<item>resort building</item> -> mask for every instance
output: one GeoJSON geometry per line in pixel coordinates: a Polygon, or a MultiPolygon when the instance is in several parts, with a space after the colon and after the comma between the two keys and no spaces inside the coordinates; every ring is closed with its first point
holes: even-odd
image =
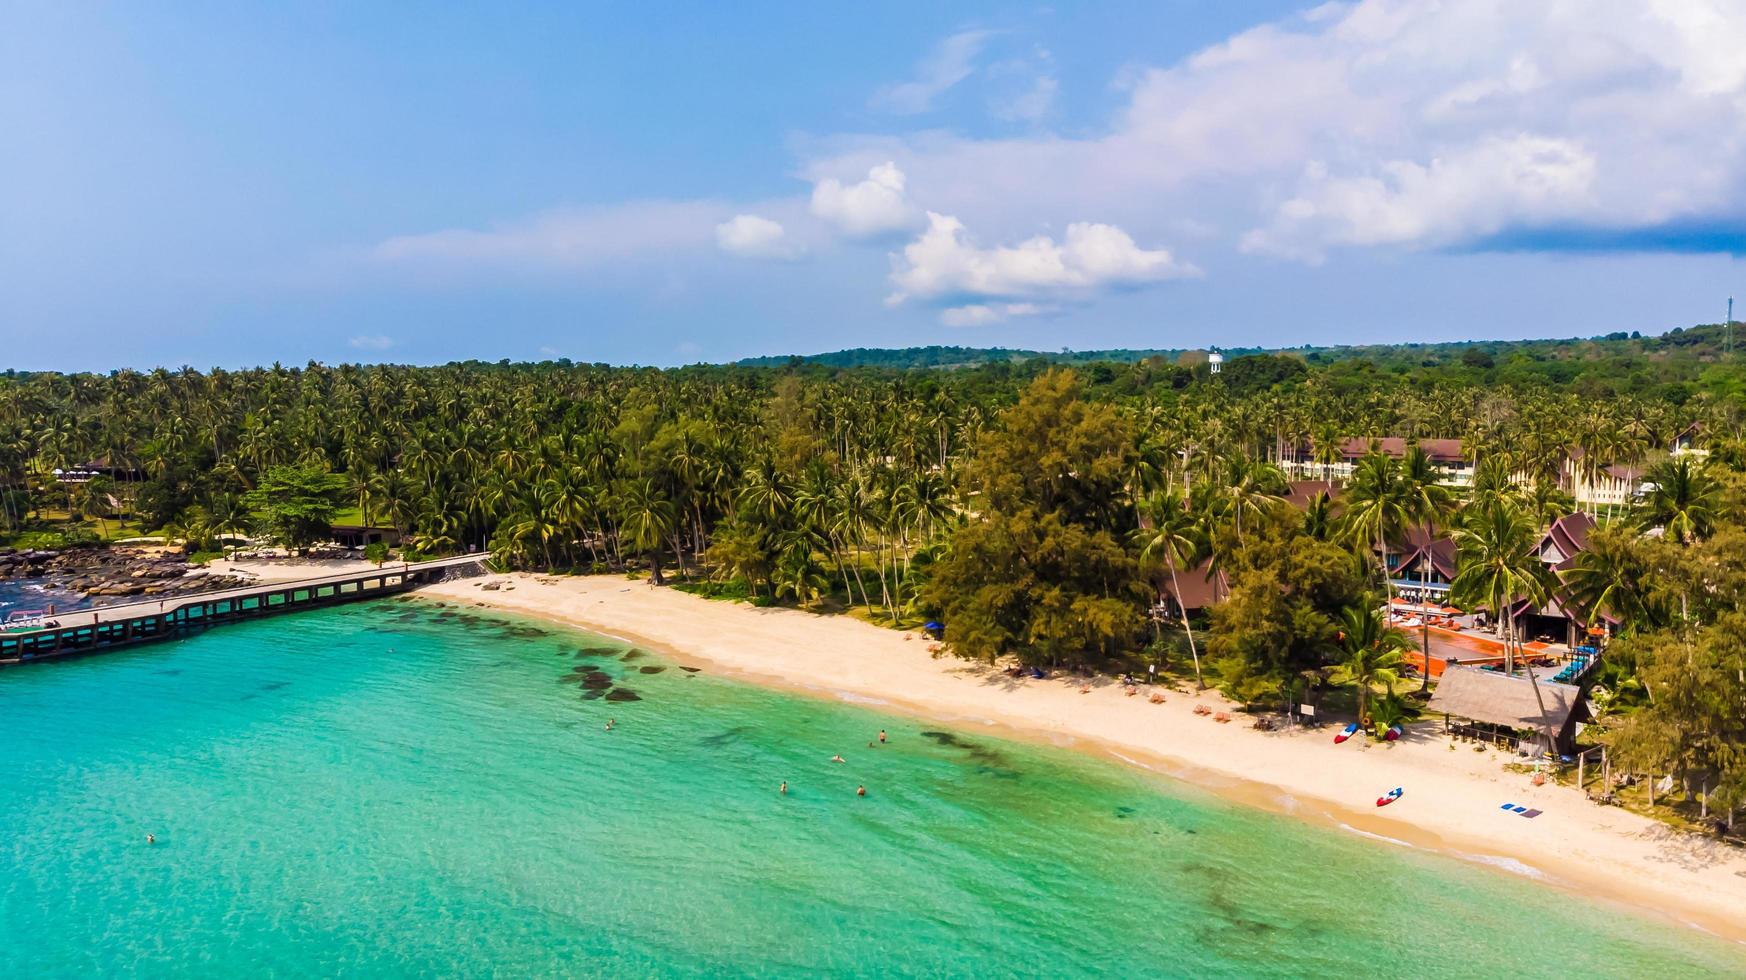
{"type": "Polygon", "coordinates": [[[1456,559],[1457,545],[1447,534],[1429,533],[1422,527],[1413,527],[1386,557],[1394,589],[1417,600],[1445,600],[1457,571],[1456,559]]]}
{"type": "MultiPolygon", "coordinates": [[[[1567,593],[1560,590],[1539,606],[1531,607],[1525,604],[1516,610],[1524,638],[1565,644],[1572,649],[1590,645],[1591,635],[1604,635],[1611,624],[1603,614],[1601,622],[1591,624],[1588,619],[1571,601],[1567,593]]],[[[1564,516],[1552,524],[1542,537],[1537,549],[1540,559],[1557,578],[1561,579],[1587,545],[1589,535],[1596,526],[1595,519],[1580,511],[1564,516]]]]}
{"type": "Polygon", "coordinates": [[[1374,450],[1397,459],[1404,458],[1411,446],[1416,445],[1425,450],[1446,484],[1452,486],[1467,486],[1472,483],[1473,462],[1465,456],[1460,439],[1419,439],[1416,443],[1403,437],[1354,437],[1346,439],[1339,450],[1337,461],[1323,463],[1316,461],[1313,449],[1307,444],[1298,445],[1280,465],[1291,478],[1305,480],[1344,481],[1350,478],[1359,460],[1374,450]]]}
{"type": "Polygon", "coordinates": [[[1563,464],[1562,482],[1568,488],[1577,504],[1594,508],[1604,507],[1615,508],[1631,506],[1647,488],[1644,481],[1645,467],[1612,463],[1590,474],[1582,464],[1583,455],[1580,449],[1570,451],[1563,464]]]}
{"type": "Polygon", "coordinates": [[[1173,583],[1167,576],[1164,582],[1164,614],[1170,618],[1179,614],[1178,600],[1175,589],[1181,588],[1180,605],[1191,616],[1201,613],[1228,598],[1230,588],[1228,579],[1223,571],[1213,571],[1211,558],[1204,560],[1192,569],[1179,569],[1173,583]]]}

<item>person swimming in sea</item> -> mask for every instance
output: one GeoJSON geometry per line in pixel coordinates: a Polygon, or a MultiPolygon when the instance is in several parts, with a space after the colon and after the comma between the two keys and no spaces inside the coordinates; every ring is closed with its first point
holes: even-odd
{"type": "Polygon", "coordinates": [[[786,781],[782,781],[780,785],[779,791],[781,795],[786,795],[788,791],[788,784],[786,781]]]}
{"type": "Polygon", "coordinates": [[[864,785],[858,785],[857,790],[857,797],[866,797],[866,790],[864,785]]]}
{"type": "Polygon", "coordinates": [[[839,754],[834,755],[830,761],[837,763],[844,763],[847,761],[839,754]]]}
{"type": "Polygon", "coordinates": [[[614,729],[615,721],[611,718],[609,718],[606,723],[605,728],[608,732],[614,729]]]}
{"type": "Polygon", "coordinates": [[[878,740],[880,744],[885,744],[887,740],[887,734],[885,730],[880,730],[878,736],[878,740]]]}
{"type": "Polygon", "coordinates": [[[146,834],[146,838],[148,845],[155,845],[155,835],[150,833],[146,834]]]}

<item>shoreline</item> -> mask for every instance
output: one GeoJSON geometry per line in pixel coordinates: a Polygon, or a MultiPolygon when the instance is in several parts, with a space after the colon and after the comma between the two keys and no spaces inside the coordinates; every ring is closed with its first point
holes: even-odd
{"type": "Polygon", "coordinates": [[[437,583],[411,594],[553,621],[616,637],[745,682],[1087,753],[1182,783],[1215,797],[1390,844],[1437,853],[1746,945],[1746,857],[1728,846],[1673,830],[1618,808],[1597,806],[1573,787],[1532,786],[1530,776],[1506,771],[1496,752],[1451,743],[1432,722],[1416,725],[1400,743],[1331,745],[1331,728],[1268,732],[1192,714],[1194,704],[1229,709],[1221,695],[1160,688],[1165,704],[1122,695],[1120,685],[1100,677],[1089,694],[1079,694],[1078,681],[1013,679],[981,664],[931,656],[925,638],[838,616],[710,600],[616,576],[558,578],[522,573],[437,583]],[[1385,812],[1368,805],[1396,784],[1407,788],[1406,798],[1385,812]],[[1533,821],[1500,812],[1505,800],[1545,811],[1533,821]],[[496,592],[481,588],[487,580],[502,583],[496,592]]]}

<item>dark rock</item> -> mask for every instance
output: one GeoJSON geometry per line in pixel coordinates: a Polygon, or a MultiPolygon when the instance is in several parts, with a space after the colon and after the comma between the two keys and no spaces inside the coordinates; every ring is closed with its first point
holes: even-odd
{"type": "Polygon", "coordinates": [[[605,695],[605,700],[613,702],[635,702],[643,699],[633,691],[629,689],[620,687],[612,690],[605,695]]]}

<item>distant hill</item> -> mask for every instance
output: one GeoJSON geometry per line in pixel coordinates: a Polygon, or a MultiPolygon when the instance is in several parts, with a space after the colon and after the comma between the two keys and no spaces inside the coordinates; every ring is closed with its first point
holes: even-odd
{"type": "MultiPolygon", "coordinates": [[[[1720,323],[1673,329],[1658,335],[1621,332],[1586,338],[1475,341],[1420,344],[1303,346],[1292,348],[1219,348],[1229,358],[1261,353],[1291,354],[1314,364],[1359,359],[1374,361],[1380,366],[1429,367],[1458,361],[1472,367],[1487,367],[1520,354],[1535,361],[1560,360],[1578,361],[1617,357],[1687,357],[1700,360],[1723,353],[1724,327],[1720,323]]],[[[1058,364],[1131,363],[1157,358],[1173,363],[1187,350],[1179,348],[1040,351],[995,347],[934,346],[905,348],[858,348],[817,354],[753,357],[734,362],[743,367],[772,367],[803,364],[834,368],[868,368],[892,370],[951,369],[1036,360],[1058,364]]]]}
{"type": "Polygon", "coordinates": [[[1044,351],[1002,348],[979,348],[935,345],[909,348],[860,348],[810,355],[786,355],[746,358],[734,363],[741,366],[762,367],[782,366],[798,360],[805,363],[840,368],[884,368],[900,370],[932,368],[958,368],[978,366],[996,362],[1020,362],[1037,359],[1055,363],[1135,362],[1158,356],[1172,361],[1183,353],[1185,349],[1118,349],[1087,351],[1044,351]]]}

